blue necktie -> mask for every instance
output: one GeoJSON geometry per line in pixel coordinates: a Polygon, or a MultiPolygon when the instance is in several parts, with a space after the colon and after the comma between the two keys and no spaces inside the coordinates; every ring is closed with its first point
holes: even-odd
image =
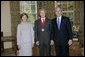
{"type": "Polygon", "coordinates": [[[57,20],[57,24],[59,30],[60,28],[60,21],[58,16],[57,20]]]}

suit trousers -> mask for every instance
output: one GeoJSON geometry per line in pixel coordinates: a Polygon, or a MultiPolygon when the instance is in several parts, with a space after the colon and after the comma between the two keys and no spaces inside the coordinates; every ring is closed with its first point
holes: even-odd
{"type": "Polygon", "coordinates": [[[56,55],[57,56],[69,56],[69,46],[67,45],[55,45],[56,55]]]}
{"type": "Polygon", "coordinates": [[[50,44],[41,43],[43,44],[41,44],[40,42],[39,48],[40,56],[50,56],[51,52],[50,51],[50,44]]]}

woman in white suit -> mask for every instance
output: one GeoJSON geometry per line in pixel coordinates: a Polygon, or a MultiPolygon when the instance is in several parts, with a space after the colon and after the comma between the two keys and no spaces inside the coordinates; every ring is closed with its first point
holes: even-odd
{"type": "Polygon", "coordinates": [[[19,51],[19,56],[32,56],[32,47],[34,43],[34,33],[33,35],[34,31],[33,33],[33,28],[32,24],[28,23],[27,21],[28,15],[26,13],[22,13],[20,17],[21,18],[21,22],[22,23],[18,24],[17,29],[17,43],[19,51]]]}

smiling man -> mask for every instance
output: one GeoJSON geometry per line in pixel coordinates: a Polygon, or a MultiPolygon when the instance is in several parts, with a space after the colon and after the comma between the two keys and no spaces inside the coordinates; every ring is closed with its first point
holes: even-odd
{"type": "Polygon", "coordinates": [[[62,11],[61,7],[56,7],[58,8],[55,8],[56,19],[55,17],[52,21],[53,30],[52,31],[53,39],[55,44],[56,54],[58,56],[68,56],[69,54],[69,47],[72,43],[72,31],[71,27],[72,29],[71,24],[69,18],[62,15],[62,11]]]}

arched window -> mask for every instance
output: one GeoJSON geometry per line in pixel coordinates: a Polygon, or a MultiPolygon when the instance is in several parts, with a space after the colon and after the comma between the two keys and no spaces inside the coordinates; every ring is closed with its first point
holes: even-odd
{"type": "Polygon", "coordinates": [[[20,13],[24,13],[23,12],[27,13],[29,17],[28,20],[29,21],[32,23],[34,23],[35,19],[36,21],[37,15],[37,1],[20,1],[20,13]]]}

